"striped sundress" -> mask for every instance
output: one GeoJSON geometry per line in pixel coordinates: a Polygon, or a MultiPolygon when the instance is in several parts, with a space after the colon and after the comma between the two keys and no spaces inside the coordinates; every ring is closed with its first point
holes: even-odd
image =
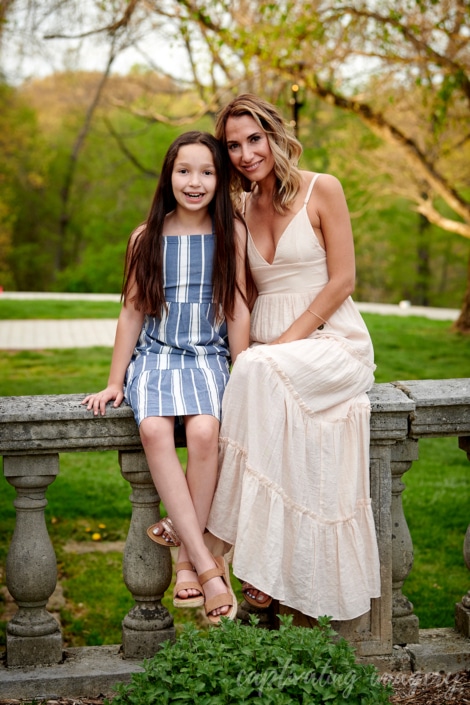
{"type": "Polygon", "coordinates": [[[124,386],[125,400],[132,407],[137,424],[149,416],[179,416],[203,414],[212,415],[220,420],[222,396],[229,377],[229,354],[225,321],[215,321],[217,308],[212,299],[212,275],[215,240],[215,234],[169,236],[163,237],[163,265],[164,291],[167,308],[160,318],[146,316],[136,347],[127,371],[124,386]]]}

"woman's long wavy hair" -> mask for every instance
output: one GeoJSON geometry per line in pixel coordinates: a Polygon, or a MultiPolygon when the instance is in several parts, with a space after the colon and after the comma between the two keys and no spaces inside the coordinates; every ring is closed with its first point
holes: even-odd
{"type": "MultiPolygon", "coordinates": [[[[177,203],[172,188],[172,174],[176,158],[181,147],[194,144],[201,144],[209,149],[213,157],[217,180],[215,194],[209,206],[209,212],[212,218],[216,242],[212,276],[213,298],[219,312],[221,308],[225,315],[232,316],[233,312],[236,286],[236,251],[234,227],[234,210],[230,195],[230,176],[229,160],[226,149],[209,133],[197,131],[190,131],[179,136],[170,146],[164,160],[161,173],[147,219],[136,237],[130,240],[127,249],[122,298],[133,303],[136,308],[152,316],[160,317],[166,306],[163,282],[163,255],[162,240],[165,217],[176,208],[177,203]],[[137,286],[131,295],[134,279],[137,286]]],[[[220,315],[216,312],[216,317],[220,319],[220,315]]]]}
{"type": "MultiPolygon", "coordinates": [[[[226,123],[230,117],[239,117],[247,115],[253,118],[261,130],[266,134],[275,163],[274,170],[276,178],[276,187],[273,194],[273,204],[276,211],[281,214],[285,213],[295,198],[301,185],[301,176],[298,166],[298,162],[302,152],[302,146],[295,137],[290,134],[282,117],[276,108],[268,102],[252,94],[246,93],[238,96],[222,109],[217,117],[215,128],[215,135],[227,149],[226,136],[226,123]]],[[[240,205],[242,191],[249,192],[254,184],[240,174],[231,164],[231,190],[237,204],[240,205]]]]}

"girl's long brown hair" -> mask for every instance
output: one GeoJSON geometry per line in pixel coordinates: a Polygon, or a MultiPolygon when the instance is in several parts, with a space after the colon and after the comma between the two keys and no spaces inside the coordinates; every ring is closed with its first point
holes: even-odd
{"type": "Polygon", "coordinates": [[[175,209],[177,204],[173,192],[171,181],[174,164],[180,148],[187,145],[198,144],[206,146],[212,154],[217,178],[215,195],[209,206],[209,212],[212,218],[216,241],[212,275],[213,299],[219,311],[221,306],[226,316],[233,316],[236,285],[236,252],[234,219],[235,215],[229,189],[230,168],[227,150],[209,133],[197,131],[189,131],[179,136],[170,146],[164,160],[161,173],[148,216],[140,233],[129,241],[126,256],[126,267],[122,292],[123,300],[129,299],[138,310],[142,310],[148,315],[160,317],[166,306],[163,284],[163,268],[162,235],[166,215],[175,209]],[[135,279],[136,291],[130,292],[135,279]]]}

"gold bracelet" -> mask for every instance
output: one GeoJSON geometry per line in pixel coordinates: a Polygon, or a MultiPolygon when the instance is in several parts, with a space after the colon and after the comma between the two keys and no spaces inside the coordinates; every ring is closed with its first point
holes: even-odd
{"type": "Polygon", "coordinates": [[[313,311],[309,308],[307,308],[307,311],[321,320],[325,325],[327,321],[318,314],[313,311]]]}

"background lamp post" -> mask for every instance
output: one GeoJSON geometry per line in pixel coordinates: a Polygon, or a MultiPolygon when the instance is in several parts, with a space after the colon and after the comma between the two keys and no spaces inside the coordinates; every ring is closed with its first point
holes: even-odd
{"type": "Polygon", "coordinates": [[[300,97],[300,88],[299,84],[295,83],[291,85],[291,96],[290,103],[292,107],[292,118],[291,123],[294,129],[294,133],[297,140],[299,136],[299,113],[300,109],[304,104],[300,97]]]}

